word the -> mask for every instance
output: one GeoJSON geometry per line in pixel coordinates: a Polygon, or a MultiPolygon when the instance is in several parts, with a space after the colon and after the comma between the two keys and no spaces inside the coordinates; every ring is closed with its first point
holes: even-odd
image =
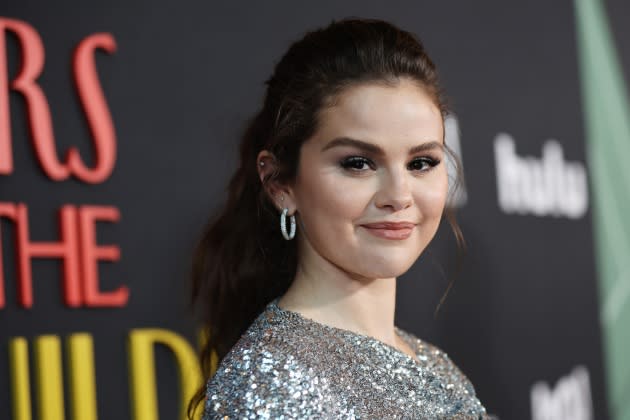
{"type": "MultiPolygon", "coordinates": [[[[96,221],[119,222],[120,214],[117,208],[106,206],[84,206],[63,205],[59,212],[59,230],[61,238],[58,242],[34,242],[30,239],[28,209],[26,204],[0,202],[0,219],[9,219],[15,225],[15,250],[17,266],[18,301],[22,307],[29,308],[33,307],[33,284],[31,262],[33,258],[60,258],[63,262],[63,302],[70,307],[123,307],[127,302],[130,290],[125,286],[120,286],[117,290],[106,292],[99,291],[98,261],[118,261],[120,257],[120,248],[115,245],[96,245],[96,221]]],[[[1,241],[0,244],[0,309],[5,307],[4,278],[1,241]]]]}

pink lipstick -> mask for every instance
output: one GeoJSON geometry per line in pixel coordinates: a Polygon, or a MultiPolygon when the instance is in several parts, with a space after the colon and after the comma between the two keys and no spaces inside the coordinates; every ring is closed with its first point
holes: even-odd
{"type": "Polygon", "coordinates": [[[414,223],[406,222],[379,222],[375,223],[372,223],[361,225],[363,227],[369,232],[374,235],[382,238],[394,240],[400,240],[408,238],[411,234],[415,225],[414,223]]]}

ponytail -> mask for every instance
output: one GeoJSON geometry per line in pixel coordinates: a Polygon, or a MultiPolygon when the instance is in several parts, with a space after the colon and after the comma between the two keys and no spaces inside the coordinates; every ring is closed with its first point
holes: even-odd
{"type": "MultiPolygon", "coordinates": [[[[261,128],[262,116],[258,115],[248,127],[241,142],[239,168],[229,182],[227,202],[222,210],[211,218],[204,230],[194,252],[192,268],[192,297],[193,307],[204,324],[206,339],[202,346],[200,355],[203,377],[207,379],[211,376],[211,361],[213,351],[220,361],[270,300],[286,291],[292,280],[297,260],[294,241],[285,241],[280,233],[277,213],[263,192],[262,184],[258,176],[255,162],[257,154],[256,141],[266,134],[261,128]]],[[[191,419],[195,408],[203,399],[205,388],[201,387],[194,396],[188,407],[188,414],[191,419]]]]}

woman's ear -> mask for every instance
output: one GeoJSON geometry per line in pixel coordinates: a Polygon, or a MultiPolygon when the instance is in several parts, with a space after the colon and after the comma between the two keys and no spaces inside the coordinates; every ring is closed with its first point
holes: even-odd
{"type": "Polygon", "coordinates": [[[277,161],[272,153],[266,150],[262,150],[258,155],[256,161],[259,177],[265,191],[270,200],[275,204],[276,208],[280,211],[285,208],[289,208],[289,214],[292,215],[297,210],[293,196],[293,192],[291,188],[278,182],[273,176],[279,171],[277,161]]]}

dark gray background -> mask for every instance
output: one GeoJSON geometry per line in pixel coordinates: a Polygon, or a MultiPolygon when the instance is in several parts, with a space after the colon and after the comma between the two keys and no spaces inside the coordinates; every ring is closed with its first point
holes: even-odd
{"type": "MultiPolygon", "coordinates": [[[[2,221],[7,306],[0,313],[0,419],[9,418],[8,338],[90,331],[95,343],[99,419],[130,419],[126,338],[131,328],[158,327],[173,330],[192,338],[194,328],[186,306],[188,268],[192,246],[209,212],[223,201],[225,184],[236,164],[236,146],[243,123],[262,102],[263,83],[288,45],[307,30],[346,16],[383,18],[419,35],[437,64],[460,124],[463,158],[467,178],[468,202],[458,215],[469,249],[462,272],[437,319],[432,314],[446,286],[439,267],[451,274],[456,246],[446,225],[441,228],[434,242],[413,268],[399,279],[396,324],[443,348],[472,381],[488,411],[506,419],[531,419],[529,393],[532,384],[542,379],[552,384],[580,363],[590,371],[595,418],[607,419],[592,244],[590,211],[579,220],[503,214],[498,207],[493,142],[498,132],[509,132],[516,141],[518,155],[540,156],[542,143],[551,138],[560,140],[567,161],[585,161],[572,1],[482,2],[343,1],[293,2],[262,2],[72,1],[6,1],[0,5],[0,16],[24,20],[37,29],[46,48],[46,66],[40,81],[50,103],[59,157],[69,146],[77,146],[88,163],[92,157],[91,140],[71,80],[72,49],[86,36],[101,31],[113,33],[119,48],[115,55],[98,54],[98,72],[118,136],[118,159],[112,176],[100,185],[87,185],[73,179],[55,184],[43,175],[32,152],[22,96],[12,93],[10,102],[15,170],[11,176],[0,177],[0,201],[27,203],[32,241],[57,240],[57,211],[62,204],[97,204],[118,206],[122,216],[118,224],[99,224],[98,243],[118,243],[123,254],[120,263],[100,265],[101,290],[111,290],[125,283],[131,292],[128,306],[121,309],[69,309],[61,301],[59,261],[37,259],[33,264],[35,306],[30,311],[17,307],[12,224],[2,221]]],[[[178,408],[177,373],[168,351],[157,349],[161,419],[175,418],[178,408]]],[[[625,69],[629,68],[628,31],[622,19],[630,13],[628,2],[606,1],[625,69]]],[[[16,39],[8,36],[10,78],[20,63],[16,39]]]]}

